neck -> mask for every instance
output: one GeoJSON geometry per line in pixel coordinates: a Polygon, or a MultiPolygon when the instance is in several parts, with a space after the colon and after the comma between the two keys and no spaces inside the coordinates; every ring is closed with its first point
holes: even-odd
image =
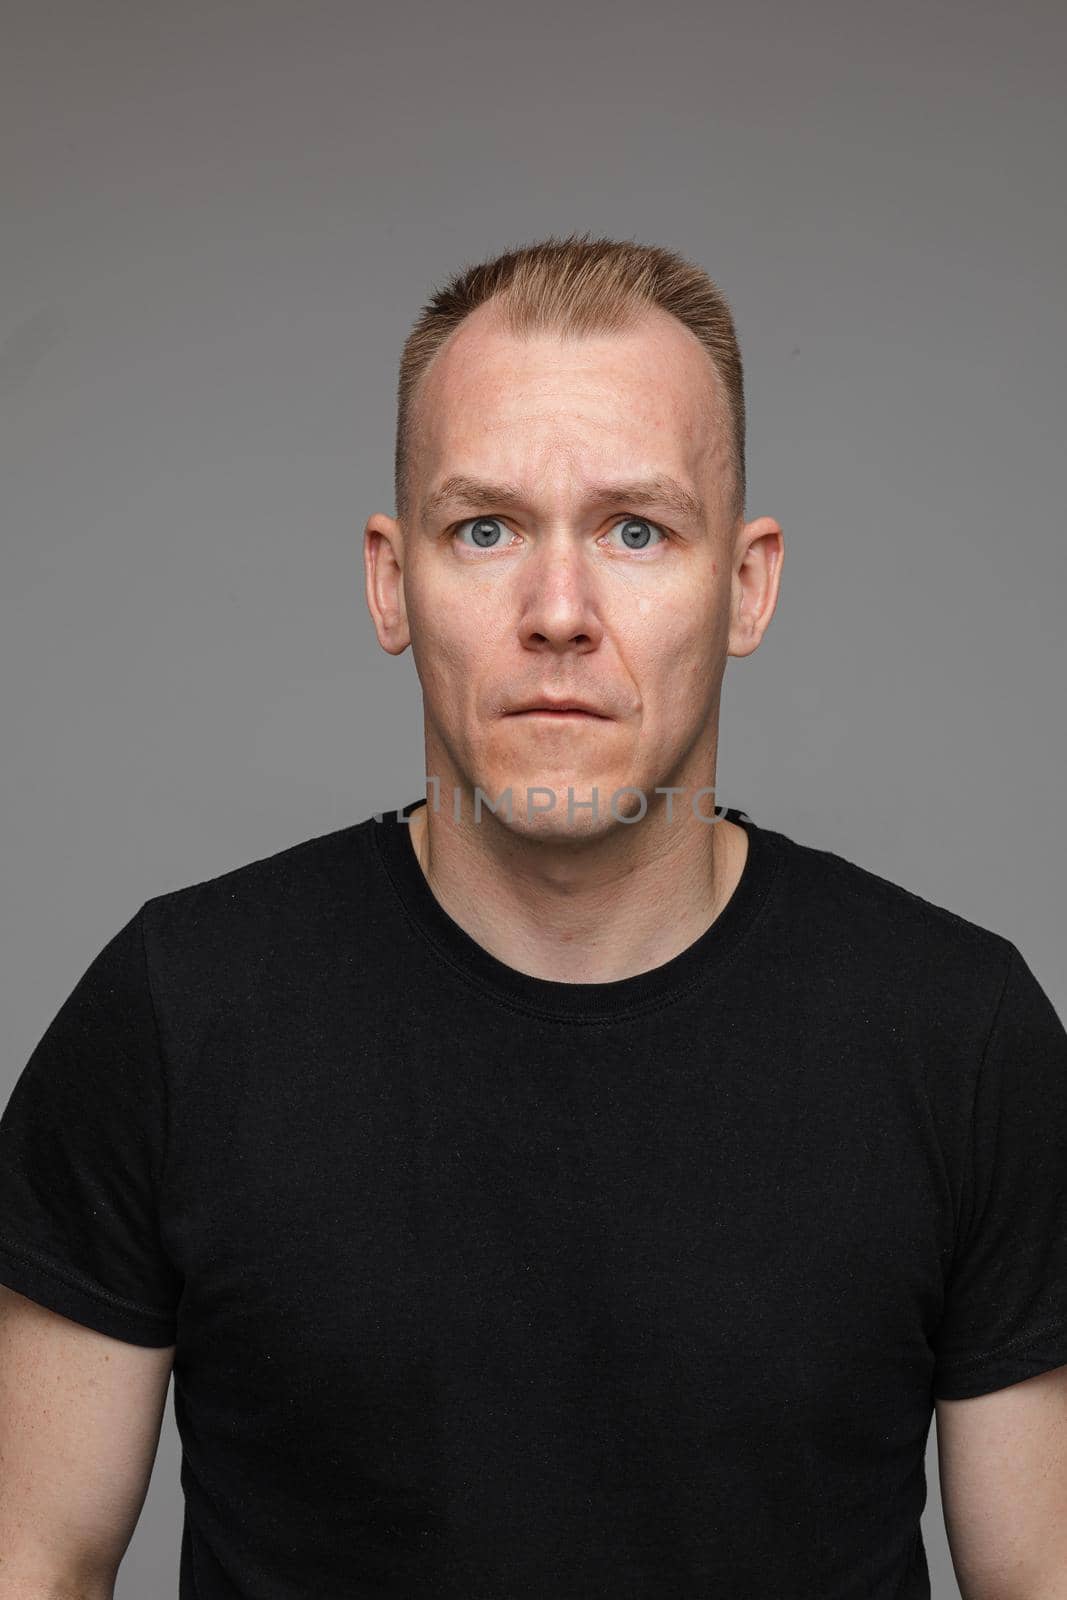
{"type": "Polygon", "coordinates": [[[671,821],[662,805],[634,824],[614,824],[608,832],[584,839],[534,838],[517,833],[486,811],[477,825],[423,804],[409,817],[411,843],[430,888],[446,912],[491,955],[518,970],[549,981],[593,983],[618,981],[658,967],[692,944],[714,921],[737,887],[749,847],[745,830],[724,818],[709,824],[676,803],[671,821]]]}

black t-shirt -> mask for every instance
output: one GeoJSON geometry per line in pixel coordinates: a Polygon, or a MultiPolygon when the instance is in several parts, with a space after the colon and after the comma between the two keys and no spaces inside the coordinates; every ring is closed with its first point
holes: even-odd
{"type": "Polygon", "coordinates": [[[435,901],[397,812],[351,825],[208,880],[149,898],[90,964],[22,1070],[0,1123],[0,1280],[77,1322],[138,1345],[174,1346],[174,1411],[182,1448],[181,1600],[351,1600],[358,1596],[603,1600],[728,1596],[733,1600],[917,1600],[930,1594],[920,1526],[933,1398],[977,1396],[1067,1362],[1067,1033],[1015,944],[830,852],[804,845],[731,810],[750,838],[744,873],[723,912],[698,940],[662,966],[619,982],[566,984],[526,975],[489,955],[435,901]]]}

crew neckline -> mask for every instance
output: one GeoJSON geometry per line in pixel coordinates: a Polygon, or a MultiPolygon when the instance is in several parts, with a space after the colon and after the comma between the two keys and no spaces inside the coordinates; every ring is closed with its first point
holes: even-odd
{"type": "Polygon", "coordinates": [[[758,825],[742,809],[726,808],[722,815],[745,829],[749,841],[743,870],[731,896],[709,927],[682,951],[655,968],[619,980],[572,983],[538,977],[515,969],[489,952],[452,918],[435,896],[417,859],[406,818],[428,801],[423,797],[369,819],[379,859],[409,921],[445,963],[482,990],[513,1008],[546,1017],[575,1022],[605,1022],[659,1008],[683,996],[717,970],[738,949],[766,901],[781,858],[781,835],[758,825]]]}

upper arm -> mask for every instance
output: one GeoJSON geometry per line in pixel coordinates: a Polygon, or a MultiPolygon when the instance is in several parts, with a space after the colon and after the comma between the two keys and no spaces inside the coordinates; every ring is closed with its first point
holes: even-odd
{"type": "Polygon", "coordinates": [[[935,1399],[940,1489],[948,1543],[963,1600],[1058,1600],[1067,1568],[1067,1364],[969,1399],[935,1399]]]}
{"type": "Polygon", "coordinates": [[[0,1284],[0,1544],[5,1578],[27,1586],[69,1583],[81,1593],[110,1597],[117,1571],[139,1517],[151,1478],[175,1347],[148,1347],[128,1343],[75,1322],[0,1284]]]}
{"type": "Polygon", "coordinates": [[[932,1341],[936,1356],[933,1378],[942,1502],[950,1549],[964,1600],[1064,1600],[1067,1567],[1067,1030],[1017,947],[1013,944],[970,1099],[968,1158],[959,1188],[957,1230],[939,1326],[932,1341]]]}

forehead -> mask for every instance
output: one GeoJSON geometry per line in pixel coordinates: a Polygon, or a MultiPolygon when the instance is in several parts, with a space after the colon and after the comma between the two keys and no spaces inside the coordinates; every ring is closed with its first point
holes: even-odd
{"type": "Polygon", "coordinates": [[[538,452],[554,451],[585,457],[652,456],[660,467],[698,471],[719,445],[720,380],[706,351],[689,329],[669,314],[653,306],[628,328],[576,337],[547,332],[520,337],[507,331],[491,302],[470,314],[440,350],[421,379],[416,403],[423,478],[459,456],[479,455],[469,465],[487,465],[486,455],[516,471],[538,452]]]}

